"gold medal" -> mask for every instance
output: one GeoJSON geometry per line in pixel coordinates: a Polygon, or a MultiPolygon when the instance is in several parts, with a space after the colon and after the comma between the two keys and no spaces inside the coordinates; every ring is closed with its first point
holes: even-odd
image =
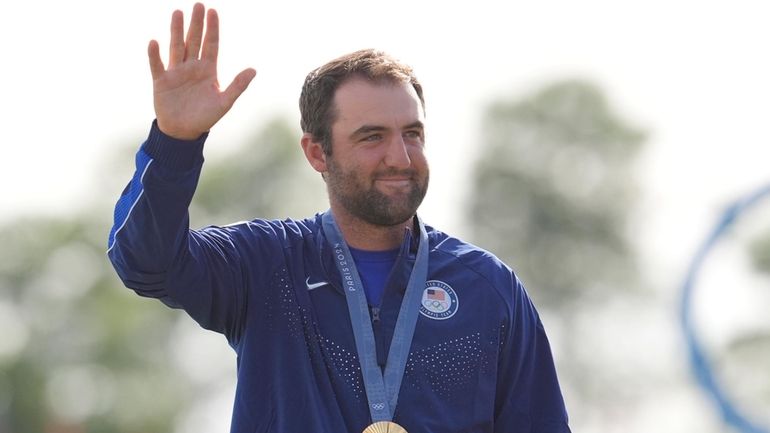
{"type": "Polygon", "coordinates": [[[387,421],[381,421],[370,425],[361,433],[408,433],[404,428],[397,424],[393,422],[387,421]]]}

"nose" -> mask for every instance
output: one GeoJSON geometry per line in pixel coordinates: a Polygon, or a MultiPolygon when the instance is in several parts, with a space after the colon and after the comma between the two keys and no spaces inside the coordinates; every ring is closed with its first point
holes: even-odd
{"type": "Polygon", "coordinates": [[[405,169],[411,167],[411,159],[408,152],[406,143],[404,139],[401,135],[396,135],[388,144],[384,160],[386,166],[399,169],[405,169]]]}

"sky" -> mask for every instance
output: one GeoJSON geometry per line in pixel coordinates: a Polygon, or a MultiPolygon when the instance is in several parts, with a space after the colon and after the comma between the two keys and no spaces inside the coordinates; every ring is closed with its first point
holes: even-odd
{"type": "MultiPolygon", "coordinates": [[[[457,211],[465,198],[470,163],[476,155],[478,130],[484,105],[496,97],[525,97],[544,84],[567,77],[592,80],[605,91],[612,107],[627,122],[649,134],[633,175],[639,184],[641,201],[634,213],[633,231],[652,281],[672,300],[692,254],[728,203],[770,182],[767,117],[770,98],[770,62],[768,52],[770,7],[759,1],[639,1],[569,0],[444,2],[397,0],[376,3],[340,0],[323,1],[239,2],[221,0],[205,3],[219,11],[221,25],[220,80],[224,85],[244,67],[256,67],[258,76],[231,111],[213,130],[206,147],[207,159],[227,153],[240,138],[277,114],[298,120],[296,103],[304,76],[315,67],[340,54],[368,46],[383,49],[411,64],[424,84],[427,102],[428,148],[432,174],[431,190],[422,208],[424,218],[439,228],[462,235],[466,231],[457,211]]],[[[128,145],[142,143],[153,118],[151,84],[146,54],[147,41],[154,38],[166,47],[170,14],[176,7],[188,14],[193,2],[156,0],[106,2],[74,1],[15,2],[4,7],[6,20],[0,31],[4,46],[0,80],[3,84],[3,156],[0,160],[0,223],[32,213],[67,213],[105,197],[94,197],[103,162],[128,145]]],[[[129,179],[130,173],[111,173],[129,179]]]]}
{"type": "MultiPolygon", "coordinates": [[[[764,164],[769,133],[763,124],[770,93],[770,63],[764,53],[770,30],[765,24],[769,10],[759,2],[641,2],[583,1],[493,2],[484,0],[468,5],[396,0],[382,4],[337,0],[326,2],[211,2],[206,5],[219,9],[221,22],[220,81],[225,83],[244,67],[256,67],[259,75],[231,112],[216,127],[206,152],[212,158],[274,114],[297,119],[296,102],[304,74],[332,57],[362,47],[381,48],[413,65],[425,86],[428,106],[429,147],[434,183],[423,211],[438,225],[459,228],[453,208],[461,204],[483,104],[498,96],[525,96],[544,83],[563,78],[583,77],[603,86],[615,111],[650,134],[636,175],[647,199],[644,222],[662,225],[650,228],[654,250],[665,246],[674,227],[697,220],[707,220],[724,202],[770,180],[764,164]]],[[[3,126],[6,155],[0,162],[4,194],[0,194],[0,222],[27,212],[64,212],[90,201],[89,186],[98,172],[98,166],[117,147],[143,140],[153,116],[145,44],[154,37],[165,47],[170,12],[177,7],[189,13],[192,2],[145,0],[125,3],[76,1],[68,2],[13,2],[0,35],[8,44],[0,77],[5,85],[3,126]]]]}
{"type": "MultiPolygon", "coordinates": [[[[413,65],[425,88],[428,114],[428,151],[432,172],[432,187],[421,210],[427,221],[450,232],[466,232],[457,210],[463,204],[484,105],[496,97],[525,97],[547,82],[565,78],[584,78],[604,88],[612,108],[628,122],[649,134],[633,176],[640,185],[641,199],[633,232],[662,278],[677,273],[725,204],[770,181],[767,159],[770,134],[766,120],[770,98],[770,62],[766,53],[770,27],[766,25],[770,8],[758,1],[570,1],[562,0],[458,3],[396,0],[383,3],[337,0],[328,1],[238,2],[219,0],[206,4],[219,10],[221,23],[220,82],[226,83],[246,66],[259,70],[256,79],[227,116],[214,128],[206,150],[207,159],[216,158],[241,143],[240,138],[277,114],[298,120],[297,99],[305,74],[331,58],[365,46],[383,49],[413,65]]],[[[193,2],[139,0],[128,3],[78,1],[13,2],[0,35],[6,43],[0,80],[3,84],[3,124],[5,157],[0,159],[0,223],[28,213],[67,213],[96,200],[94,184],[107,174],[99,167],[117,151],[142,142],[153,118],[150,79],[146,53],[147,41],[157,39],[166,50],[169,16],[176,7],[189,14],[193,2]]]]}

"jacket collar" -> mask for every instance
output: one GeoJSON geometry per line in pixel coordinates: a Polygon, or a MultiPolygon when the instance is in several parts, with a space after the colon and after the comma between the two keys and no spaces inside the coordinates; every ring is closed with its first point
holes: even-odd
{"type": "MultiPolygon", "coordinates": [[[[405,290],[406,286],[416,255],[419,244],[419,236],[414,236],[417,226],[417,218],[413,216],[413,223],[412,228],[408,228],[404,230],[404,235],[396,262],[394,266],[395,271],[391,272],[391,277],[386,284],[386,292],[389,286],[396,284],[402,294],[405,290]]],[[[322,272],[327,281],[341,294],[344,294],[342,287],[341,277],[336,267],[332,248],[326,237],[322,227],[322,212],[315,216],[315,221],[318,227],[317,231],[316,240],[322,272]]]]}

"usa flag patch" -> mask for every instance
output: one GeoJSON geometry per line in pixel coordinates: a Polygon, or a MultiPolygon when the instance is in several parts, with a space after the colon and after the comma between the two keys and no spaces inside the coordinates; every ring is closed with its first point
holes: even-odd
{"type": "Polygon", "coordinates": [[[436,280],[431,280],[426,282],[426,287],[423,293],[420,309],[420,313],[425,317],[436,320],[445,320],[450,318],[457,312],[459,305],[459,300],[456,293],[449,285],[444,282],[436,280]]]}

